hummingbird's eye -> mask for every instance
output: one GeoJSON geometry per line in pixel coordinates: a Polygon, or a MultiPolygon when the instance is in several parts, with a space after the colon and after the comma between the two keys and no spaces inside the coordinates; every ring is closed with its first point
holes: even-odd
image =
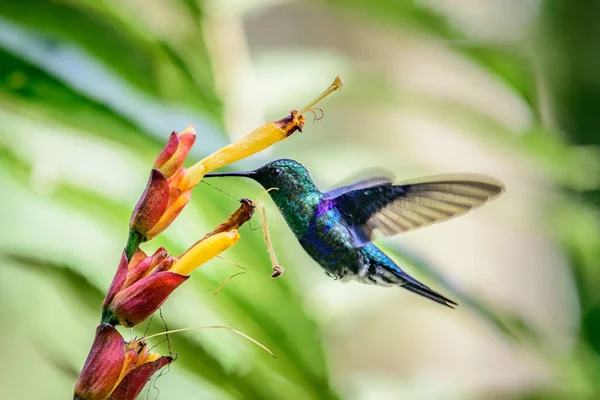
{"type": "Polygon", "coordinates": [[[276,178],[282,175],[283,174],[283,170],[279,168],[276,168],[271,171],[272,177],[276,178]]]}

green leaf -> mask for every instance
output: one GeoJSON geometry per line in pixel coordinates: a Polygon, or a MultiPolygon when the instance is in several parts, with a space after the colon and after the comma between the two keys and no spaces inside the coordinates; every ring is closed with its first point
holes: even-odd
{"type": "Polygon", "coordinates": [[[508,87],[516,92],[533,108],[536,104],[536,95],[537,97],[533,68],[526,54],[520,51],[518,47],[514,48],[482,44],[476,45],[469,45],[461,46],[460,44],[452,47],[489,72],[493,73],[496,78],[504,82],[508,87]]]}
{"type": "MultiPolygon", "coordinates": [[[[0,16],[45,34],[50,45],[61,42],[72,42],[99,60],[108,68],[139,89],[148,93],[157,98],[187,103],[217,117],[215,121],[220,119],[221,105],[214,91],[211,73],[200,76],[190,71],[190,66],[182,61],[186,58],[173,48],[172,45],[153,35],[152,30],[144,28],[144,21],[131,15],[120,9],[121,5],[117,2],[104,6],[99,3],[77,2],[57,2],[42,0],[28,0],[20,2],[0,2],[0,16]]],[[[197,63],[209,66],[207,54],[196,31],[194,52],[188,54],[197,63]]]]}
{"type": "Polygon", "coordinates": [[[453,25],[446,16],[431,7],[427,6],[427,2],[416,0],[386,0],[380,1],[358,0],[324,0],[328,3],[357,12],[361,16],[367,16],[397,28],[413,31],[428,39],[433,38],[469,59],[477,65],[490,72],[522,96],[524,100],[533,106],[537,95],[532,67],[524,48],[518,45],[509,46],[499,46],[494,44],[482,43],[475,38],[471,39],[462,32],[459,27],[453,25]]]}
{"type": "Polygon", "coordinates": [[[29,255],[18,253],[7,253],[2,256],[9,261],[19,265],[31,272],[43,275],[48,279],[54,280],[68,292],[74,293],[81,303],[90,310],[100,313],[101,308],[101,304],[104,298],[104,292],[90,281],[89,279],[79,272],[66,264],[43,260],[37,258],[29,255]]]}
{"type": "Polygon", "coordinates": [[[34,28],[47,34],[50,41],[55,40],[68,40],[76,43],[104,62],[108,66],[138,87],[151,93],[156,93],[156,83],[153,77],[153,70],[155,66],[155,57],[152,53],[152,44],[145,38],[135,35],[134,31],[128,30],[124,24],[92,10],[86,9],[74,2],[58,2],[39,0],[28,0],[20,2],[0,2],[0,15],[15,22],[34,28]]]}
{"type": "Polygon", "coordinates": [[[50,121],[64,123],[78,128],[85,132],[90,132],[133,147],[140,151],[154,149],[158,146],[158,141],[150,139],[148,134],[143,133],[130,121],[106,106],[97,102],[69,87],[48,73],[5,50],[0,49],[0,98],[4,106],[10,110],[28,115],[42,116],[50,121]]]}
{"type": "Polygon", "coordinates": [[[415,0],[383,0],[379,1],[361,0],[324,0],[328,3],[350,9],[362,15],[369,16],[384,22],[390,23],[396,26],[404,26],[415,29],[442,37],[458,39],[464,36],[457,30],[441,15],[431,8],[425,7],[423,1],[415,0]]]}

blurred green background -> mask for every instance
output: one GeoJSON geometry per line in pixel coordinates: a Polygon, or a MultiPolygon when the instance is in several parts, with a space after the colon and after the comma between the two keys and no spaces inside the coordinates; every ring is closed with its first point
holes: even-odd
{"type": "MultiPolygon", "coordinates": [[[[258,347],[227,331],[200,331],[172,336],[171,348],[180,358],[142,394],[149,399],[323,399],[527,399],[600,398],[600,3],[590,0],[408,0],[254,1],[232,0],[5,0],[0,2],[0,183],[1,191],[0,346],[0,397],[4,399],[69,399],[99,320],[99,308],[125,243],[130,212],[144,187],[151,164],[171,131],[195,124],[198,135],[191,162],[306,103],[325,88],[338,73],[345,80],[345,89],[322,102],[325,118],[271,148],[230,168],[252,168],[279,157],[295,158],[304,163],[324,190],[369,169],[384,168],[402,179],[428,174],[462,172],[486,173],[505,182],[508,193],[483,208],[456,220],[379,242],[407,271],[461,304],[454,312],[401,290],[333,282],[305,255],[270,201],[265,199],[276,250],[286,273],[276,281],[269,278],[270,266],[261,231],[243,227],[241,240],[226,256],[249,269],[213,297],[212,291],[236,269],[217,259],[198,270],[161,309],[169,329],[221,323],[242,330],[272,349],[280,357],[276,361],[258,347]]],[[[184,213],[163,235],[143,247],[150,251],[160,245],[177,254],[215,227],[239,204],[205,184],[199,186],[184,213]]],[[[255,197],[262,191],[251,183],[230,179],[212,182],[235,197],[255,197]]],[[[164,323],[155,317],[148,331],[163,331],[164,323]]],[[[144,333],[140,330],[120,330],[126,338],[144,333]]],[[[165,342],[155,350],[167,354],[165,342]]]]}

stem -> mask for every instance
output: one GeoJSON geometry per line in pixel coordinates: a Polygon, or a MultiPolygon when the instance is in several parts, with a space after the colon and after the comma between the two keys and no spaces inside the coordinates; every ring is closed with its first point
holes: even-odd
{"type": "Polygon", "coordinates": [[[139,248],[140,244],[144,242],[144,238],[142,234],[132,229],[130,229],[128,238],[127,243],[125,249],[125,253],[128,261],[132,261],[131,260],[136,250],[139,248]]]}
{"type": "Polygon", "coordinates": [[[119,322],[115,315],[106,307],[102,309],[101,322],[102,323],[107,323],[113,326],[119,325],[119,322]]]}

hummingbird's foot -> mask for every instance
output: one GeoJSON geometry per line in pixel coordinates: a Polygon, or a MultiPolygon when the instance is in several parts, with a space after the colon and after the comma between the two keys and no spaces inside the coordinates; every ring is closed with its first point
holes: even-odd
{"type": "MultiPolygon", "coordinates": [[[[283,273],[285,269],[279,264],[272,244],[266,218],[266,212],[262,203],[256,201],[255,204],[261,218],[261,222],[263,227],[264,238],[270,255],[272,265],[273,273],[269,276],[273,279],[280,277],[283,273]]],[[[265,194],[272,190],[278,190],[278,188],[269,188],[264,194],[265,194]]]]}
{"type": "Polygon", "coordinates": [[[345,274],[337,272],[336,273],[332,273],[328,271],[326,271],[325,274],[334,280],[338,280],[343,278],[345,274]]]}

